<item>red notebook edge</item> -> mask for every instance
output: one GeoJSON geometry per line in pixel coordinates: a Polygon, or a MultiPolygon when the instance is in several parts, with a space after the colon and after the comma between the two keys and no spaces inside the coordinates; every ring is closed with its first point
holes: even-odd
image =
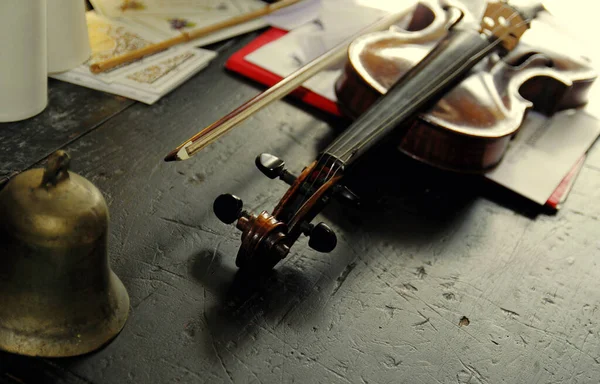
{"type": "Polygon", "coordinates": [[[550,197],[545,205],[555,210],[559,210],[564,202],[570,193],[573,186],[585,162],[587,155],[587,153],[581,157],[564,178],[554,192],[550,197]]]}
{"type": "MultiPolygon", "coordinates": [[[[225,68],[248,78],[266,86],[270,87],[282,80],[282,77],[273,73],[245,60],[246,56],[263,46],[287,34],[287,30],[272,27],[253,40],[247,45],[233,54],[225,63],[225,68]]],[[[336,103],[303,87],[299,87],[289,95],[311,106],[336,116],[343,116],[336,103]]]]}

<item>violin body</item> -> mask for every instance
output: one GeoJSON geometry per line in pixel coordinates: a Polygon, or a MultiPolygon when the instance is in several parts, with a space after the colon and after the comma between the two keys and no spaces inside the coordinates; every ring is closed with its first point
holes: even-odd
{"type": "MultiPolygon", "coordinates": [[[[560,110],[582,106],[587,102],[587,93],[597,76],[588,61],[579,52],[570,52],[569,41],[544,17],[533,20],[531,29],[511,52],[502,59],[496,55],[488,56],[462,80],[433,105],[403,127],[399,149],[407,155],[436,167],[459,172],[485,172],[500,162],[512,137],[517,133],[527,113],[531,109],[550,115],[560,110]]],[[[446,34],[448,25],[446,11],[434,3],[422,3],[417,6],[406,30],[395,26],[386,31],[372,33],[359,38],[350,45],[344,72],[337,82],[335,88],[341,110],[352,119],[360,116],[411,68],[423,59],[446,34]]]]}

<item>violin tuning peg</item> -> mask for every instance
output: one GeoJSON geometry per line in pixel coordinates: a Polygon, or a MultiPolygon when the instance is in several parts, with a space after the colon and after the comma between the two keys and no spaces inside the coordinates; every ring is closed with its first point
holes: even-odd
{"type": "Polygon", "coordinates": [[[329,253],[336,247],[337,243],[337,238],[333,230],[329,226],[324,223],[320,223],[315,226],[310,225],[311,227],[308,233],[309,239],[308,245],[313,249],[319,252],[325,253],[329,253]]]}
{"type": "Polygon", "coordinates": [[[263,153],[256,157],[255,162],[257,167],[263,174],[271,179],[274,179],[278,177],[284,169],[286,163],[281,159],[268,153],[263,153]]]}
{"type": "Polygon", "coordinates": [[[229,194],[222,194],[216,198],[213,204],[213,210],[215,214],[219,220],[226,224],[232,224],[242,215],[243,201],[236,196],[229,194]]]}
{"type": "Polygon", "coordinates": [[[274,179],[278,177],[288,184],[290,185],[293,184],[296,179],[296,177],[285,169],[285,162],[281,159],[268,153],[264,153],[256,157],[255,164],[257,167],[263,174],[271,179],[274,179]]]}
{"type": "Polygon", "coordinates": [[[335,191],[334,195],[338,200],[347,205],[354,207],[360,206],[360,198],[348,188],[342,185],[338,185],[335,191]]]}

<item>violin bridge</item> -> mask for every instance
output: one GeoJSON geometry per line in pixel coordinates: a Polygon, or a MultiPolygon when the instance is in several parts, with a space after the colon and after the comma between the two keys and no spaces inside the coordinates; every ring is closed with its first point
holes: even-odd
{"type": "Polygon", "coordinates": [[[489,37],[493,37],[502,41],[502,46],[506,49],[510,51],[515,48],[518,43],[520,38],[529,27],[528,23],[524,20],[518,11],[503,1],[498,2],[492,2],[488,4],[483,16],[481,26],[481,32],[485,34],[489,37]]]}

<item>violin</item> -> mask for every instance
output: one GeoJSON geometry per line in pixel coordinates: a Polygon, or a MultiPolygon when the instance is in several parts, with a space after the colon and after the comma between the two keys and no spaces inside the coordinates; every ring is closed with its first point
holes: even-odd
{"type": "MultiPolygon", "coordinates": [[[[595,72],[588,60],[560,42],[565,39],[546,13],[537,16],[535,28],[526,34],[501,59],[498,53],[490,54],[458,83],[422,113],[404,131],[398,147],[406,155],[439,168],[460,172],[482,173],[498,165],[511,139],[517,132],[530,108],[550,116],[557,111],[581,106],[587,102],[587,94],[596,76],[595,72]]],[[[417,6],[407,32],[392,30],[373,33],[356,38],[349,48],[345,70],[336,83],[335,90],[341,108],[347,116],[355,118],[365,112],[403,76],[429,53],[433,46],[440,43],[452,21],[444,18],[444,10],[434,3],[427,5],[422,3],[417,6]]],[[[499,5],[487,12],[504,12],[504,18],[510,17],[510,10],[499,5]]]]}
{"type": "Polygon", "coordinates": [[[411,157],[440,168],[458,172],[479,173],[489,170],[500,162],[510,140],[517,132],[528,110],[535,109],[550,114],[562,109],[581,106],[587,102],[586,95],[596,76],[584,56],[561,53],[569,47],[554,48],[547,34],[542,41],[526,38],[533,21],[545,18],[548,14],[543,6],[516,7],[503,2],[489,2],[479,22],[464,9],[454,3],[429,1],[418,3],[406,28],[394,26],[385,31],[375,32],[358,37],[349,47],[345,69],[335,86],[341,109],[353,122],[297,176],[287,170],[284,161],[270,154],[261,154],[256,159],[256,167],[270,179],[280,178],[290,186],[272,212],[264,211],[257,215],[244,210],[242,199],[230,194],[222,194],[214,201],[213,210],[222,223],[234,224],[241,232],[241,243],[236,259],[237,268],[259,270],[270,269],[287,256],[295,242],[303,235],[307,236],[309,247],[323,253],[331,252],[337,245],[336,234],[325,223],[311,223],[332,199],[356,205],[360,199],[344,185],[344,175],[369,151],[399,133],[399,149],[411,157]]]}

